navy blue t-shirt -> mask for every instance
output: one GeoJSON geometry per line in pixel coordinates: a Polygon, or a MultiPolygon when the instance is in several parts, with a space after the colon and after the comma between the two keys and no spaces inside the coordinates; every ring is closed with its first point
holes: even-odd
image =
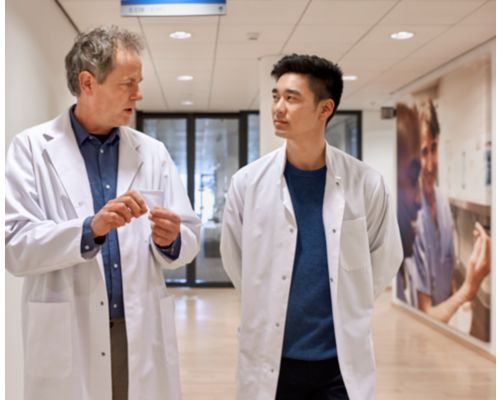
{"type": "Polygon", "coordinates": [[[337,356],[331,301],[326,242],[323,220],[323,203],[327,171],[326,166],[317,170],[300,170],[287,162],[284,174],[290,194],[298,227],[298,232],[293,273],[287,311],[283,348],[283,357],[301,360],[322,360],[332,358],[337,356]]]}

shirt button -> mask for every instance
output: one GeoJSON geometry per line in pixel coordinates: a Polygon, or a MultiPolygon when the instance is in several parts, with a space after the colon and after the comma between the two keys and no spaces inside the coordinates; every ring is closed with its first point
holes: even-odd
{"type": "Polygon", "coordinates": [[[110,189],[111,186],[108,184],[105,185],[106,189],[110,189]]]}
{"type": "Polygon", "coordinates": [[[84,248],[85,250],[89,250],[90,248],[90,246],[89,245],[85,245],[84,248]]]}
{"type": "Polygon", "coordinates": [[[116,270],[118,268],[118,264],[115,263],[113,266],[116,270]]]}
{"type": "Polygon", "coordinates": [[[119,306],[117,304],[113,304],[113,308],[117,309],[116,308],[119,306]]]}
{"type": "Polygon", "coordinates": [[[104,149],[100,149],[100,153],[103,154],[104,153],[104,149]]]}

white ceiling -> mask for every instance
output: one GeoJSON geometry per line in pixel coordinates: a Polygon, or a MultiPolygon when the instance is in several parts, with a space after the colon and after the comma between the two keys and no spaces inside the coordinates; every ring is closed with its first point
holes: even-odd
{"type": "Polygon", "coordinates": [[[469,50],[495,37],[495,0],[227,0],[227,12],[226,16],[182,17],[120,17],[120,0],[58,0],[80,30],[111,23],[131,29],[143,37],[147,45],[143,58],[144,67],[143,100],[137,107],[144,111],[233,111],[258,109],[259,57],[297,52],[320,55],[338,63],[346,74],[359,76],[359,80],[346,82],[344,94],[340,109],[373,109],[391,103],[391,93],[469,50]],[[414,38],[404,41],[396,41],[389,38],[390,33],[403,30],[415,32],[414,38]],[[176,30],[189,31],[193,36],[187,40],[173,40],[168,35],[176,30]],[[188,82],[178,82],[175,77],[182,74],[192,74],[195,80],[188,82]],[[248,32],[257,32],[261,35],[256,42],[247,39],[248,32]],[[194,106],[181,106],[183,100],[193,100],[194,106]]]}

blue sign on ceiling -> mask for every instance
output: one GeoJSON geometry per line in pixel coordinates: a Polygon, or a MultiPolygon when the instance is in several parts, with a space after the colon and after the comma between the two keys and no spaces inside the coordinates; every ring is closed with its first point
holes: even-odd
{"type": "Polygon", "coordinates": [[[226,11],[226,0],[121,0],[121,16],[185,16],[208,15],[225,15],[226,11]]]}

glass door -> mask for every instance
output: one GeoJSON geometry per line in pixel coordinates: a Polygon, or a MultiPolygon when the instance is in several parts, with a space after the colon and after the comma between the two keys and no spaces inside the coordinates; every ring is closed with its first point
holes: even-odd
{"type": "Polygon", "coordinates": [[[198,117],[195,121],[195,151],[194,186],[195,196],[194,201],[195,211],[202,222],[200,234],[201,248],[196,260],[196,283],[213,283],[230,282],[224,271],[219,248],[220,244],[221,226],[225,200],[232,176],[239,169],[239,119],[235,117],[198,117]]]}
{"type": "MultiPolygon", "coordinates": [[[[188,141],[187,120],[184,116],[183,118],[147,118],[142,121],[142,131],[164,143],[175,164],[185,188],[188,189],[188,156],[187,145],[188,141]]],[[[171,283],[186,284],[187,282],[188,271],[187,266],[183,266],[174,270],[164,270],[164,275],[166,280],[171,283]]]]}

